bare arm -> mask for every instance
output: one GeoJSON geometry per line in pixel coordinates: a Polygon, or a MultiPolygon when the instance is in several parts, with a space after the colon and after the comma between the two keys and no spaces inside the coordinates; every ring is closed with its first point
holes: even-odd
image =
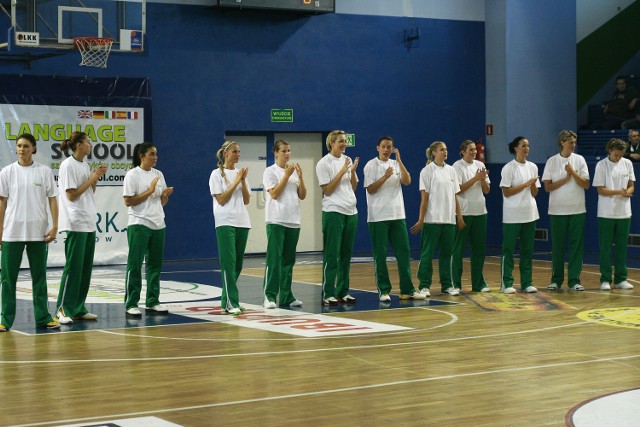
{"type": "Polygon", "coordinates": [[[107,169],[106,165],[99,165],[91,174],[88,180],[86,181],[77,188],[72,189],[68,189],[65,191],[67,199],[71,201],[74,201],[80,197],[84,192],[90,188],[95,192],[98,180],[106,173],[107,169]]]}
{"type": "Polygon", "coordinates": [[[152,180],[149,188],[145,192],[132,196],[124,196],[124,202],[127,207],[137,206],[147,200],[155,191],[156,187],[159,177],[157,177],[152,180]]]}
{"type": "Polygon", "coordinates": [[[298,196],[300,200],[304,200],[306,198],[307,192],[306,187],[304,183],[302,172],[302,170],[299,164],[300,163],[296,164],[296,171],[298,175],[298,196]]]}
{"type": "Polygon", "coordinates": [[[359,157],[356,157],[356,158],[351,169],[351,176],[350,178],[352,189],[355,193],[358,183],[356,171],[356,170],[359,163],[359,157]]]}
{"type": "Polygon", "coordinates": [[[422,230],[424,223],[424,218],[426,214],[429,196],[429,193],[423,190],[421,192],[421,202],[419,212],[419,217],[417,222],[412,226],[410,230],[412,234],[417,234],[422,230]]]}
{"type": "Polygon", "coordinates": [[[535,176],[537,177],[532,178],[524,183],[513,187],[502,187],[502,192],[505,197],[510,197],[523,191],[527,188],[531,186],[531,194],[535,197],[538,193],[538,188],[534,185],[539,177],[535,176]],[[535,187],[535,193],[533,192],[535,187]]]}
{"type": "Polygon", "coordinates": [[[328,183],[321,186],[324,195],[329,196],[337,189],[344,174],[347,173],[350,163],[350,159],[345,156],[345,162],[343,166],[339,171],[337,175],[328,183]]]}
{"type": "Polygon", "coordinates": [[[295,166],[292,164],[290,164],[285,166],[285,172],[283,177],[276,186],[272,188],[267,190],[270,195],[272,199],[277,200],[285,189],[288,182],[291,176],[295,170],[295,166]]]}
{"type": "Polygon", "coordinates": [[[58,208],[57,199],[54,195],[54,197],[49,197],[48,200],[50,208],[52,219],[52,227],[49,231],[44,237],[44,242],[49,243],[55,240],[57,234],[58,228],[58,208]]]}

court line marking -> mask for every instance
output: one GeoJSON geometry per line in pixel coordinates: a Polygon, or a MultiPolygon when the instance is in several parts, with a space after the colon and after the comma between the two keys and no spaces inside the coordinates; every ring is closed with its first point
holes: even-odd
{"type": "Polygon", "coordinates": [[[322,390],[307,392],[232,401],[163,409],[144,411],[123,413],[81,418],[15,425],[11,427],[41,426],[55,424],[65,424],[101,420],[107,418],[119,418],[168,413],[211,408],[281,400],[348,392],[362,390],[366,390],[411,384],[465,378],[505,373],[522,372],[542,369],[584,365],[588,364],[629,360],[640,358],[640,354],[629,355],[580,361],[553,363],[533,366],[509,368],[458,374],[419,378],[358,386],[322,390]]]}
{"type": "MultiPolygon", "coordinates": [[[[133,358],[101,359],[81,359],[55,360],[51,359],[30,361],[25,360],[19,361],[0,361],[0,365],[58,364],[73,363],[101,363],[120,362],[143,361],[163,361],[212,359],[236,357],[267,356],[312,353],[351,350],[395,347],[434,344],[480,339],[485,339],[540,332],[569,327],[591,325],[597,325],[598,322],[585,321],[566,325],[562,325],[521,331],[472,336],[431,340],[396,343],[380,344],[372,344],[362,345],[287,351],[270,351],[247,353],[239,353],[212,355],[159,357],[133,358]]],[[[120,336],[150,338],[156,339],[177,340],[210,341],[215,339],[199,339],[177,338],[159,337],[117,333],[111,331],[101,330],[94,331],[120,336]]]]}

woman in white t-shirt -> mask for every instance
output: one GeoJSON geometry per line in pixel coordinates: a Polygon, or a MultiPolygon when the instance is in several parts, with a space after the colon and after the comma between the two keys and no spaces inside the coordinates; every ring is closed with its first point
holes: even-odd
{"type": "Polygon", "coordinates": [[[461,291],[463,266],[463,255],[468,240],[470,244],[471,288],[473,292],[491,292],[483,275],[483,270],[485,259],[486,236],[487,230],[487,213],[485,196],[490,190],[490,181],[484,164],[476,159],[477,150],[474,141],[466,140],[461,144],[460,151],[462,158],[454,163],[453,167],[457,174],[460,191],[458,199],[465,224],[463,229],[457,231],[454,244],[452,266],[453,286],[461,291]]]}
{"type": "Polygon", "coordinates": [[[583,291],[584,287],[580,282],[580,276],[583,262],[584,242],[584,231],[586,217],[585,190],[589,188],[589,173],[585,159],[574,152],[576,147],[577,135],[572,131],[563,130],[559,134],[557,140],[561,152],[549,158],[546,163],[542,177],[545,190],[550,193],[548,213],[550,218],[552,249],[552,264],[551,281],[547,288],[551,290],[560,290],[564,280],[564,268],[565,248],[568,239],[569,248],[568,265],[568,286],[570,290],[583,291]]]}
{"type": "Polygon", "coordinates": [[[301,307],[303,302],[295,298],[291,290],[292,282],[292,272],[296,257],[296,249],[300,232],[300,201],[305,199],[307,193],[300,164],[289,163],[291,152],[290,144],[283,140],[277,140],[272,149],[276,161],[263,172],[263,185],[266,193],[265,200],[265,217],[267,237],[266,266],[263,286],[264,294],[264,307],[270,309],[279,306],[301,307]]]}
{"type": "Polygon", "coordinates": [[[14,322],[16,313],[16,285],[23,254],[26,248],[32,280],[32,297],[36,327],[51,329],[59,328],[59,322],[54,320],[48,310],[48,294],[46,278],[47,244],[56,239],[58,228],[58,220],[57,189],[51,169],[34,161],[32,156],[37,150],[35,138],[30,134],[22,134],[16,140],[17,161],[3,168],[0,172],[0,210],[1,288],[1,298],[2,311],[0,321],[0,332],[5,332],[11,328],[14,322]],[[47,203],[54,223],[49,227],[47,203]]]}
{"type": "Polygon", "coordinates": [[[135,145],[133,155],[132,168],[125,176],[123,187],[123,194],[124,202],[128,209],[128,215],[127,236],[129,249],[125,282],[126,289],[125,300],[126,314],[135,317],[141,316],[141,312],[138,307],[142,285],[141,271],[143,262],[146,262],[146,283],[147,289],[145,309],[148,313],[158,313],[163,314],[168,312],[167,308],[159,302],[160,290],[160,275],[163,262],[166,226],[163,206],[167,204],[170,196],[173,192],[173,187],[168,187],[161,171],[154,168],[158,160],[157,149],[153,144],[146,142],[135,145]]]}
{"type": "Polygon", "coordinates": [[[225,312],[231,315],[240,315],[242,310],[240,305],[237,281],[242,270],[243,260],[251,224],[246,206],[250,201],[250,186],[247,178],[248,168],[235,168],[240,158],[240,145],[233,141],[225,141],[222,146],[217,152],[218,168],[212,171],[209,181],[210,193],[213,198],[213,209],[220,266],[222,278],[222,294],[221,305],[225,312]]]}
{"type": "Polygon", "coordinates": [[[356,171],[359,161],[358,157],[352,162],[350,157],[344,155],[347,144],[345,131],[335,130],[327,134],[326,145],[329,152],[316,164],[316,174],[323,192],[322,205],[322,226],[324,246],[323,255],[323,278],[322,305],[336,305],[341,302],[349,304],[356,304],[356,299],[348,293],[350,284],[349,278],[352,253],[357,229],[358,217],[355,192],[358,182],[356,171]]]}
{"type": "Polygon", "coordinates": [[[611,139],[607,144],[606,148],[608,156],[596,164],[593,183],[598,192],[598,202],[597,209],[600,258],[601,290],[610,290],[612,281],[615,289],[633,289],[633,285],[627,281],[628,273],[626,264],[628,240],[632,215],[630,199],[634,192],[635,175],[633,165],[629,159],[623,158],[626,148],[625,142],[618,139],[611,139]],[[614,276],[610,257],[612,244],[614,246],[615,274],[614,276]]]}
{"type": "Polygon", "coordinates": [[[518,136],[509,145],[509,152],[515,155],[515,159],[505,165],[502,170],[500,186],[503,194],[503,239],[501,263],[501,289],[504,294],[513,294],[517,292],[513,285],[514,253],[517,241],[520,240],[520,267],[521,291],[534,294],[538,290],[533,286],[532,269],[532,260],[536,225],[539,215],[535,198],[539,191],[540,185],[537,165],[526,160],[530,149],[529,141],[523,136],[518,136]]]}
{"type": "Polygon", "coordinates": [[[372,245],[376,282],[381,302],[391,302],[390,294],[392,287],[387,266],[388,246],[390,242],[397,260],[400,292],[400,299],[425,299],[425,295],[416,291],[411,278],[411,254],[405,216],[405,208],[401,185],[410,185],[411,177],[403,163],[398,149],[394,147],[393,139],[389,136],[383,136],[379,141],[377,146],[378,156],[367,163],[364,168],[364,184],[368,208],[367,219],[372,245]],[[390,158],[395,153],[395,160],[390,158]]]}
{"type": "Polygon", "coordinates": [[[433,272],[432,258],[437,248],[438,254],[439,275],[442,293],[454,296],[459,295],[459,290],[453,286],[451,274],[451,263],[456,227],[462,230],[465,226],[457,196],[460,190],[456,173],[453,167],[445,163],[448,155],[447,148],[444,142],[436,141],[426,150],[427,164],[421,171],[419,187],[421,194],[421,201],[418,221],[410,228],[413,234],[421,233],[422,248],[418,270],[419,290],[424,296],[429,298],[433,272]]]}
{"type": "Polygon", "coordinates": [[[65,245],[65,266],[62,274],[57,303],[56,315],[60,324],[71,324],[74,320],[97,320],[97,316],[86,309],[85,302],[90,286],[95,248],[97,211],[94,196],[98,180],[107,172],[106,165],[101,164],[91,172],[89,165],[84,160],[91,152],[92,146],[87,133],[77,131],[72,133],[70,137],[62,141],[61,148],[63,152],[72,151],[72,155],[61,163],[58,176],[59,194],[59,231],[66,232],[65,245]]]}

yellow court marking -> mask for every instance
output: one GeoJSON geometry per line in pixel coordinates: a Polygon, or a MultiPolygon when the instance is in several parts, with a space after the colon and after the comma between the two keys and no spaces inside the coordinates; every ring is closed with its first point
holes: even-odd
{"type": "Polygon", "coordinates": [[[478,293],[464,294],[464,296],[475,304],[487,311],[534,311],[557,310],[575,310],[576,308],[572,306],[554,298],[548,294],[544,293],[538,293],[532,294],[520,293],[508,295],[498,292],[490,293],[478,293]]]}
{"type": "Polygon", "coordinates": [[[611,326],[628,328],[640,330],[640,307],[613,307],[611,308],[605,308],[583,311],[577,314],[577,317],[586,321],[605,324],[611,326]]]}

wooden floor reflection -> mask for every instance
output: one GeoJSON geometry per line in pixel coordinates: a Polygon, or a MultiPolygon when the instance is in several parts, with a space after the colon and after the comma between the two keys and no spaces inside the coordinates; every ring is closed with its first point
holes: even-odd
{"type": "MultiPolygon", "coordinates": [[[[577,404],[609,393],[640,387],[640,285],[633,291],[600,292],[598,268],[586,266],[582,275],[585,292],[546,291],[550,263],[536,260],[534,275],[539,294],[506,296],[499,293],[499,259],[489,257],[484,274],[494,291],[490,294],[471,294],[468,279],[464,283],[464,294],[457,297],[439,295],[439,285],[434,285],[434,299],[459,304],[395,309],[358,310],[325,314],[338,319],[355,319],[410,328],[400,331],[310,339],[238,326],[230,322],[211,322],[152,327],[128,328],[27,336],[12,332],[0,334],[2,398],[0,402],[0,425],[94,425],[109,420],[151,415],[182,426],[274,426],[389,425],[486,426],[509,425],[564,426],[566,413],[577,404]]],[[[372,263],[352,264],[351,288],[375,292],[372,263]]],[[[293,280],[318,293],[321,265],[296,266],[293,280]]],[[[262,266],[244,269],[244,277],[262,277],[262,266]]],[[[640,284],[640,271],[630,268],[630,283],[640,284]]],[[[397,293],[396,265],[388,263],[397,293]]],[[[305,307],[320,306],[318,300],[304,300],[305,307]]]]}

